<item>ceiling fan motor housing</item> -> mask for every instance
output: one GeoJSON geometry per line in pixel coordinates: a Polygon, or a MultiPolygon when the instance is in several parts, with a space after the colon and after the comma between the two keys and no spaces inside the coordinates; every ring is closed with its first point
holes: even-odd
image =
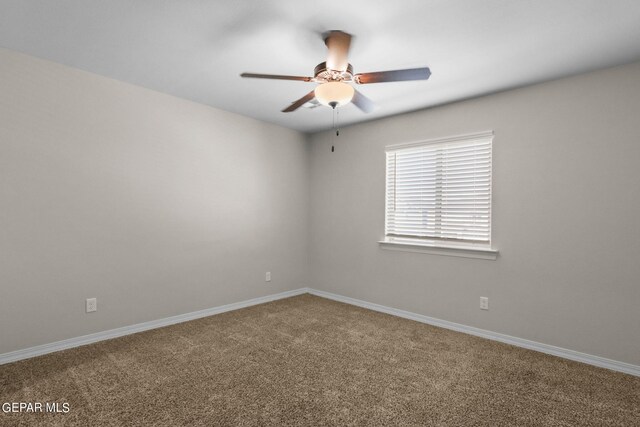
{"type": "Polygon", "coordinates": [[[315,67],[314,72],[314,77],[315,81],[322,83],[323,82],[345,82],[353,80],[353,68],[351,64],[348,64],[346,70],[342,71],[334,70],[327,68],[326,62],[322,62],[315,67]]]}

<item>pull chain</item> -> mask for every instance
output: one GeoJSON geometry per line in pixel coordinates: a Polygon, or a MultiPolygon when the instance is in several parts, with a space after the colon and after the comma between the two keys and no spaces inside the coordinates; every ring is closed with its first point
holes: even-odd
{"type": "Polygon", "coordinates": [[[336,112],[334,107],[332,110],[332,127],[335,131],[336,125],[336,112]]]}
{"type": "MultiPolygon", "coordinates": [[[[336,106],[337,105],[332,105],[332,125],[333,129],[336,131],[336,137],[339,136],[339,111],[336,106]]],[[[332,145],[331,149],[331,153],[335,151],[335,147],[336,146],[332,145]]]]}

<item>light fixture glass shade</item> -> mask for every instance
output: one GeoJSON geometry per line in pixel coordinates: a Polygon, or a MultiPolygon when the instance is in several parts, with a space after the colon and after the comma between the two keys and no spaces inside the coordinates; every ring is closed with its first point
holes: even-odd
{"type": "Polygon", "coordinates": [[[350,102],[354,95],[354,88],[348,84],[341,82],[329,82],[318,85],[315,90],[315,97],[321,104],[332,107],[342,106],[350,102]]]}

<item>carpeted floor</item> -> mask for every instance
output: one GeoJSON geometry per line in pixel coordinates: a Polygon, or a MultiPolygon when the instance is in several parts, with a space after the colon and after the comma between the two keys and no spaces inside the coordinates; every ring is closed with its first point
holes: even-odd
{"type": "Polygon", "coordinates": [[[640,378],[613,372],[308,295],[304,295],[10,364],[0,366],[0,402],[68,402],[71,410],[66,414],[0,414],[0,425],[175,426],[185,425],[308,426],[383,425],[428,426],[640,426],[640,378]]]}

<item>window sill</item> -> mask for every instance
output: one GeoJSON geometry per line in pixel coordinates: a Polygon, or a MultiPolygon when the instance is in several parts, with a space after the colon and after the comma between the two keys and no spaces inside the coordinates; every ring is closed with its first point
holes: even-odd
{"type": "Polygon", "coordinates": [[[439,255],[491,260],[496,260],[498,255],[498,251],[490,248],[482,248],[470,246],[451,246],[440,244],[433,244],[417,242],[403,242],[383,240],[378,242],[382,249],[409,252],[423,253],[439,255]]]}

